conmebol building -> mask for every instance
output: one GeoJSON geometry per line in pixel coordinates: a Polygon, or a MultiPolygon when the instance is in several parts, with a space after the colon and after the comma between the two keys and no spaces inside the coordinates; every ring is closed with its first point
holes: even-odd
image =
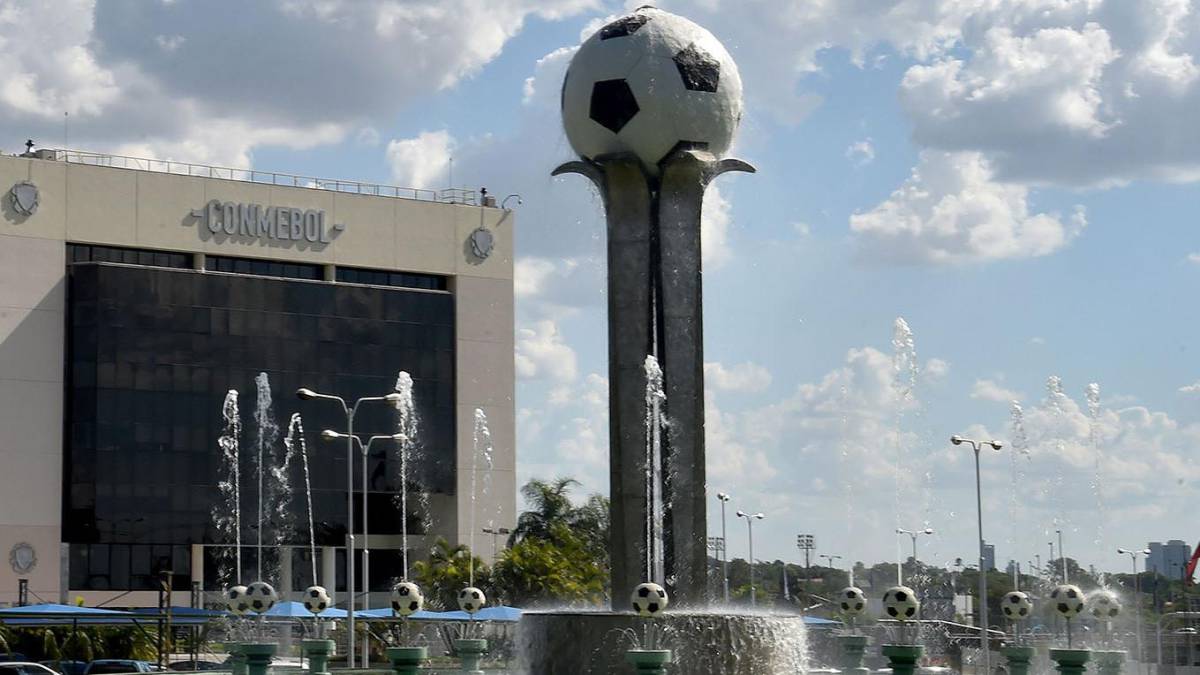
{"type": "MultiPolygon", "coordinates": [[[[294,594],[316,580],[344,603],[347,586],[347,496],[353,505],[353,531],[362,547],[364,479],[370,590],[382,594],[401,574],[400,450],[394,438],[377,439],[365,456],[356,450],[348,468],[346,440],[322,438],[322,430],[347,431],[347,418],[337,401],[298,399],[300,387],[353,400],[392,393],[402,370],[411,375],[419,428],[407,465],[409,484],[421,494],[408,498],[409,551],[422,559],[437,536],[464,543],[474,521],[477,551],[489,558],[493,539],[478,530],[511,527],[515,516],[512,213],[487,196],[464,191],[446,193],[66,151],[40,151],[0,158],[0,548],[0,604],[63,600],[124,606],[156,604],[159,585],[169,577],[177,604],[188,604],[190,591],[217,591],[240,574],[242,584],[264,577],[294,594]],[[485,412],[494,449],[488,462],[474,459],[476,408],[485,412]],[[238,392],[239,415],[228,420],[230,389],[238,392]],[[311,487],[312,538],[305,478],[311,487]],[[304,435],[290,422],[300,412],[304,435]]],[[[362,437],[397,434],[397,411],[385,401],[362,403],[353,424],[362,437]]],[[[357,589],[363,589],[361,556],[354,555],[357,589]]]]}

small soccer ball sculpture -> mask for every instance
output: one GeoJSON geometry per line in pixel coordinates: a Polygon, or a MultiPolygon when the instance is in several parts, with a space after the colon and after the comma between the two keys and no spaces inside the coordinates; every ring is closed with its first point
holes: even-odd
{"type": "Polygon", "coordinates": [[[920,607],[920,603],[914,591],[910,588],[903,586],[898,586],[887,589],[883,597],[883,606],[885,614],[890,618],[902,621],[915,620],[920,607]]]}
{"type": "Polygon", "coordinates": [[[1110,591],[1102,590],[1094,593],[1087,599],[1087,604],[1093,616],[1098,619],[1104,621],[1112,621],[1120,614],[1121,606],[1119,600],[1110,591]]]}
{"type": "Polygon", "coordinates": [[[391,605],[395,613],[404,617],[412,615],[423,607],[423,596],[418,586],[411,582],[401,582],[394,587],[391,594],[391,605]]]}
{"type": "Polygon", "coordinates": [[[659,162],[677,146],[704,149],[719,157],[728,150],[743,113],[742,85],[736,65],[721,43],[707,30],[686,19],[652,7],[644,7],[608,23],[582,44],[570,63],[563,84],[561,104],[565,131],[572,148],[585,159],[620,153],[634,153],[651,175],[657,175],[659,162]]]}
{"type": "Polygon", "coordinates": [[[649,582],[638,585],[634,590],[631,597],[633,609],[639,616],[648,617],[660,615],[667,607],[669,603],[668,595],[663,587],[655,583],[649,582]]]}
{"type": "Polygon", "coordinates": [[[468,587],[461,590],[458,595],[458,603],[461,610],[472,615],[480,611],[486,604],[486,597],[480,589],[473,587],[468,587]]]}
{"type": "Polygon", "coordinates": [[[325,588],[321,586],[311,586],[304,590],[304,600],[303,605],[310,613],[319,614],[327,609],[331,605],[331,600],[325,588]]]}
{"type": "Polygon", "coordinates": [[[1019,621],[1028,618],[1032,610],[1032,602],[1027,594],[1021,591],[1013,591],[1005,594],[1001,602],[1001,610],[1005,617],[1011,621],[1019,621]]]}
{"type": "Polygon", "coordinates": [[[846,588],[839,592],[839,605],[841,612],[845,615],[852,617],[863,614],[867,608],[867,600],[864,593],[860,588],[851,586],[846,588]]]}
{"type": "Polygon", "coordinates": [[[247,587],[242,585],[237,585],[227,589],[225,594],[227,605],[230,611],[236,615],[242,615],[251,610],[247,595],[247,587]]]}
{"type": "Polygon", "coordinates": [[[1085,601],[1083,593],[1076,585],[1063,584],[1053,589],[1050,595],[1050,600],[1056,612],[1061,616],[1067,619],[1073,618],[1082,612],[1085,606],[1085,601]]]}
{"type": "Polygon", "coordinates": [[[268,582],[257,581],[247,585],[246,595],[249,605],[250,610],[260,614],[267,612],[275,605],[277,598],[275,590],[268,582]]]}

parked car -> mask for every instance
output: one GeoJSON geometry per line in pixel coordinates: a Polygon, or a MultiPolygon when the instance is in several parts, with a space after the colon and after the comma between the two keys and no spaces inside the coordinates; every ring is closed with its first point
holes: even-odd
{"type": "Polygon", "coordinates": [[[27,662],[30,660],[25,655],[19,652],[4,653],[0,651],[0,662],[27,662]]]}
{"type": "Polygon", "coordinates": [[[157,667],[146,661],[127,659],[103,659],[91,661],[83,675],[105,675],[119,673],[146,673],[156,671],[157,667]]]}
{"type": "Polygon", "coordinates": [[[44,660],[39,663],[62,675],[84,675],[89,662],[76,660],[67,660],[44,660]]]}
{"type": "Polygon", "coordinates": [[[31,662],[10,661],[0,662],[0,675],[57,675],[56,672],[40,664],[31,662]]]}
{"type": "Polygon", "coordinates": [[[221,662],[202,660],[187,660],[169,663],[169,669],[173,671],[185,671],[189,672],[194,671],[217,670],[226,669],[221,662]]]}

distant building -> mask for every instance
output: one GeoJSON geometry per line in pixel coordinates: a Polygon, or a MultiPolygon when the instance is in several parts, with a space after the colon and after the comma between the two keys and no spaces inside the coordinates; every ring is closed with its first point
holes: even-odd
{"type": "Polygon", "coordinates": [[[1018,562],[1014,560],[1009,560],[1006,566],[1006,574],[1011,575],[1009,576],[1019,573],[1020,568],[1018,562]]]}
{"type": "Polygon", "coordinates": [[[995,545],[984,543],[983,560],[984,571],[991,571],[996,569],[995,562],[995,545]]]}
{"type": "Polygon", "coordinates": [[[1150,553],[1146,560],[1146,570],[1158,573],[1170,578],[1180,578],[1192,554],[1190,546],[1181,540],[1170,540],[1164,544],[1160,542],[1150,542],[1148,546],[1150,553]]]}

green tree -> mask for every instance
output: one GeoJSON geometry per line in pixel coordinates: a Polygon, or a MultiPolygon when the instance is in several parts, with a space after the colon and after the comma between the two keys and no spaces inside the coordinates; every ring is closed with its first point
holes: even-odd
{"type": "Polygon", "coordinates": [[[471,563],[474,560],[474,586],[484,588],[489,586],[490,571],[481,559],[472,555],[470,549],[465,545],[451,546],[445,538],[439,537],[430,551],[428,559],[414,563],[414,577],[421,587],[430,608],[452,609],[457,607],[457,595],[460,590],[470,585],[471,563]]]}
{"type": "Polygon", "coordinates": [[[561,477],[549,482],[534,478],[521,488],[521,493],[525,500],[532,508],[521,513],[508,540],[511,547],[526,537],[550,539],[554,524],[569,524],[575,509],[568,496],[570,489],[580,484],[573,478],[561,477]]]}
{"type": "Polygon", "coordinates": [[[493,585],[507,603],[523,607],[566,603],[572,605],[596,605],[602,601],[608,576],[607,570],[599,563],[589,542],[564,524],[553,524],[547,538],[527,537],[505,551],[493,569],[493,585]]]}

